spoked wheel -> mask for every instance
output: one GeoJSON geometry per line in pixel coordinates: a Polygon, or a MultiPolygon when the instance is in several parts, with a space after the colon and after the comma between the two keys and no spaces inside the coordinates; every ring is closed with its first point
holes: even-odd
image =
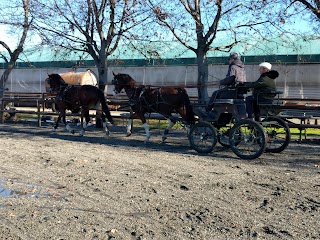
{"type": "Polygon", "coordinates": [[[290,130],[286,122],[283,120],[277,117],[266,117],[261,123],[265,131],[266,135],[266,152],[279,153],[285,149],[288,145],[291,139],[291,135],[290,130]]]}
{"type": "Polygon", "coordinates": [[[197,122],[190,130],[189,137],[189,141],[192,148],[198,152],[201,153],[208,153],[212,151],[217,142],[217,134],[215,129],[212,124],[211,124],[207,122],[197,122]]]}
{"type": "Polygon", "coordinates": [[[251,120],[244,119],[237,122],[234,126],[230,131],[229,138],[229,143],[232,150],[237,156],[243,159],[254,159],[259,157],[265,151],[266,147],[266,139],[265,135],[264,130],[260,124],[255,122],[251,120]]]}
{"type": "Polygon", "coordinates": [[[217,135],[217,141],[224,147],[230,147],[229,142],[229,136],[230,130],[234,125],[234,123],[230,123],[225,126],[221,127],[218,128],[217,135]]]}

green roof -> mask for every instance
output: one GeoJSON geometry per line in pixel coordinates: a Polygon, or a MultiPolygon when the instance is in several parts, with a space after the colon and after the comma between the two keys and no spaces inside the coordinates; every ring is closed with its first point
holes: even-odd
{"type": "MultiPolygon", "coordinates": [[[[232,51],[236,51],[242,55],[245,62],[258,62],[263,61],[291,63],[310,62],[320,63],[320,36],[309,38],[291,38],[283,36],[267,40],[265,39],[255,39],[242,42],[233,47],[232,51]]],[[[139,46],[140,50],[135,49],[127,44],[121,44],[113,54],[108,59],[111,65],[183,65],[196,64],[195,53],[185,47],[176,40],[171,42],[135,42],[135,46],[139,46]]],[[[21,54],[16,67],[68,67],[77,66],[95,66],[92,58],[89,54],[79,52],[62,50],[60,49],[41,46],[26,50],[21,54]]],[[[226,57],[230,52],[216,51],[209,51],[207,55],[209,64],[222,64],[226,63],[226,57]]],[[[228,45],[228,41],[219,41],[219,45],[223,42],[228,45]]],[[[215,43],[211,44],[214,48],[215,43]]]]}

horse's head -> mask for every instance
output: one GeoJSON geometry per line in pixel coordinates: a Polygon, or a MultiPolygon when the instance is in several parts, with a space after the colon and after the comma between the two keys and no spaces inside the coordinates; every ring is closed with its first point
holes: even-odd
{"type": "Polygon", "coordinates": [[[59,74],[49,74],[47,80],[46,78],[46,83],[48,87],[49,92],[52,93],[58,93],[61,88],[66,86],[67,85],[66,83],[59,74]]]}
{"type": "Polygon", "coordinates": [[[112,83],[114,86],[114,91],[113,89],[114,94],[118,94],[123,90],[121,89],[127,90],[125,89],[133,88],[134,87],[136,82],[135,81],[130,75],[126,74],[120,74],[122,73],[115,74],[113,71],[114,80],[113,78],[112,83]]]}

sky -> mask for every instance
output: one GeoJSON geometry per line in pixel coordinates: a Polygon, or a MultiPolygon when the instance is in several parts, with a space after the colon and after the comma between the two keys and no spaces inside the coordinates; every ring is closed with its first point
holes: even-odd
{"type": "MultiPolygon", "coordinates": [[[[4,41],[5,42],[10,46],[8,47],[14,48],[17,44],[17,40],[16,36],[10,36],[10,34],[8,34],[8,27],[0,24],[0,40],[4,41]]],[[[33,36],[35,35],[31,36],[29,33],[29,37],[27,43],[26,41],[25,49],[31,48],[29,47],[33,45],[38,45],[39,41],[39,37],[33,36]]],[[[309,28],[310,24],[302,20],[301,21],[297,21],[297,23],[291,27],[298,29],[304,29],[309,28]]],[[[184,47],[182,46],[175,47],[176,44],[180,45],[178,44],[180,43],[175,43],[170,45],[177,49],[181,49],[181,52],[184,52],[184,47]]],[[[215,55],[221,55],[220,51],[215,53],[208,54],[210,55],[214,54],[215,55]]],[[[119,58],[121,58],[121,54],[123,51],[119,50],[121,51],[118,51],[119,58]]],[[[0,46],[0,52],[4,51],[4,47],[0,46]]],[[[168,51],[172,51],[172,48],[168,48],[168,51]]],[[[193,55],[193,53],[190,53],[186,55],[193,55]]],[[[6,0],[1,0],[4,1],[8,1],[6,0]]]]}
{"type": "MultiPolygon", "coordinates": [[[[11,38],[13,37],[11,36],[7,33],[7,26],[3,25],[0,24],[0,40],[3,41],[9,45],[9,47],[14,47],[16,44],[16,40],[11,38]]],[[[0,44],[0,51],[3,51],[4,49],[0,44]]]]}

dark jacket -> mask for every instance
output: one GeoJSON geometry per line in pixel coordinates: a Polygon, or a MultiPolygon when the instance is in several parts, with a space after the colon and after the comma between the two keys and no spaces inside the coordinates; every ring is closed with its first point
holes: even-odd
{"type": "Polygon", "coordinates": [[[235,85],[237,83],[242,83],[246,82],[246,73],[244,67],[244,65],[242,61],[238,59],[237,59],[229,65],[228,71],[225,79],[221,80],[220,81],[220,85],[231,86],[235,85]]]}
{"type": "Polygon", "coordinates": [[[253,93],[251,93],[255,96],[260,96],[267,99],[271,99],[274,98],[275,94],[272,93],[276,91],[276,85],[275,80],[279,75],[278,71],[272,70],[263,74],[262,74],[256,82],[247,82],[245,85],[246,87],[253,88],[253,93]],[[267,94],[262,94],[262,93],[266,93],[267,94]]]}

